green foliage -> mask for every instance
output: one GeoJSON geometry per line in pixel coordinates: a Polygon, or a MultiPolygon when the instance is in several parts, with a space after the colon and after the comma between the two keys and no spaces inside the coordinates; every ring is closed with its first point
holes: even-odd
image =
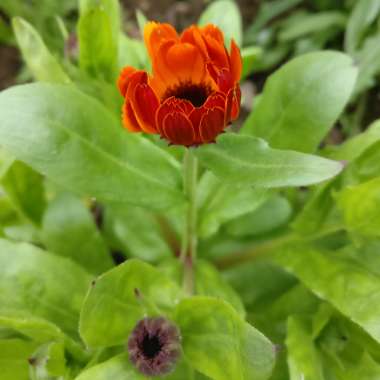
{"type": "Polygon", "coordinates": [[[209,23],[217,25],[224,33],[227,47],[230,45],[230,40],[234,39],[237,44],[241,46],[242,40],[242,24],[241,15],[239,9],[233,0],[218,0],[211,3],[202,14],[199,19],[199,24],[202,26],[209,23]]]}
{"type": "Polygon", "coordinates": [[[313,152],[331,128],[346,104],[354,87],[357,71],[349,57],[343,54],[335,52],[319,52],[301,56],[291,61],[278,70],[268,79],[259,103],[255,108],[252,115],[247,120],[244,127],[244,132],[266,139],[274,148],[293,149],[305,152],[313,152]]]}
{"type": "Polygon", "coordinates": [[[274,0],[261,2],[252,21],[234,0],[210,1],[197,24],[214,23],[223,30],[227,49],[232,38],[241,46],[244,85],[241,117],[212,143],[188,148],[170,146],[151,135],[129,133],[121,127],[120,114],[122,102],[116,84],[119,70],[126,65],[151,72],[151,64],[141,36],[148,19],[139,9],[135,15],[141,38],[134,38],[118,0],[79,0],[78,21],[74,26],[75,2],[50,0],[36,1],[2,0],[0,9],[12,22],[12,27],[0,19],[0,42],[17,43],[26,65],[18,80],[48,82],[18,85],[0,93],[0,378],[6,380],[161,380],[374,380],[380,377],[380,279],[380,122],[374,105],[380,70],[379,51],[379,1],[369,0],[340,0],[328,1],[274,0]],[[181,355],[172,372],[163,377],[144,376],[130,360],[127,341],[140,319],[161,316],[173,322],[180,332],[181,355]],[[249,88],[256,94],[251,113],[249,88]]]}
{"type": "Polygon", "coordinates": [[[305,186],[328,179],[338,174],[343,168],[339,162],[330,161],[323,158],[292,151],[271,149],[267,143],[263,140],[248,136],[233,134],[224,134],[219,137],[216,145],[204,145],[198,148],[196,153],[202,163],[214,173],[220,180],[240,186],[254,186],[268,188],[272,188],[288,186],[305,186]]]}

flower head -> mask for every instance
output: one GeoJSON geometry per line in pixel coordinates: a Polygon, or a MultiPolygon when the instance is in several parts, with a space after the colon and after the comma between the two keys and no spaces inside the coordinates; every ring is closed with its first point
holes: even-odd
{"type": "Polygon", "coordinates": [[[179,357],[181,348],[180,343],[180,335],[177,327],[163,317],[145,318],[139,321],[130,335],[128,342],[128,347],[129,357],[131,361],[140,372],[147,376],[160,376],[171,372],[179,357]]]}
{"type": "Polygon", "coordinates": [[[118,85],[121,93],[125,99],[123,107],[123,125],[130,131],[158,134],[172,144],[190,146],[213,142],[216,138],[230,122],[238,117],[241,97],[239,83],[242,67],[240,50],[232,39],[229,53],[224,45],[224,35],[215,25],[208,25],[204,27],[190,26],[180,36],[171,25],[151,22],[146,25],[144,32],[145,43],[152,62],[152,75],[132,67],[125,67],[120,74],[118,85]]]}

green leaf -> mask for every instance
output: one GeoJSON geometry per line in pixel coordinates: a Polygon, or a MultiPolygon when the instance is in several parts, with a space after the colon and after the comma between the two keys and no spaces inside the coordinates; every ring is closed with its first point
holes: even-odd
{"type": "Polygon", "coordinates": [[[48,380],[50,376],[61,376],[65,375],[66,370],[65,365],[66,360],[65,357],[64,348],[62,342],[50,342],[41,346],[33,353],[31,358],[34,362],[30,367],[30,374],[31,378],[42,379],[48,378],[48,380]]]}
{"type": "Polygon", "coordinates": [[[345,49],[348,53],[353,54],[360,45],[362,39],[365,33],[371,24],[376,21],[377,17],[380,12],[380,5],[379,1],[375,0],[360,0],[362,1],[357,1],[349,19],[346,30],[344,45],[345,45],[345,49]]]}
{"type": "Polygon", "coordinates": [[[121,354],[110,359],[102,363],[92,367],[82,372],[75,380],[103,380],[107,379],[120,380],[145,380],[146,377],[137,373],[131,365],[127,354],[121,354]]]}
{"type": "Polygon", "coordinates": [[[250,380],[264,380],[270,376],[274,363],[274,346],[260,332],[239,317],[236,311],[224,301],[207,297],[193,297],[182,300],[177,307],[176,319],[180,328],[184,355],[196,370],[215,380],[229,380],[233,379],[250,380]]]}
{"type": "Polygon", "coordinates": [[[324,156],[336,160],[342,160],[353,161],[362,155],[366,149],[376,142],[380,140],[380,120],[376,120],[363,132],[345,141],[341,144],[337,146],[328,146],[323,152],[324,156]]]}
{"type": "Polygon", "coordinates": [[[81,69],[87,72],[94,77],[100,78],[113,83],[118,73],[118,47],[120,28],[120,15],[119,2],[116,0],[80,0],[80,16],[78,24],[79,56],[79,61],[81,69]]]}
{"type": "Polygon", "coordinates": [[[269,23],[269,22],[302,2],[302,0],[274,0],[272,1],[268,1],[261,3],[258,13],[253,22],[246,31],[244,36],[244,40],[247,44],[249,42],[256,43],[257,41],[258,33],[264,29],[265,25],[269,23]]]}
{"type": "Polygon", "coordinates": [[[146,261],[153,262],[158,262],[163,259],[171,256],[172,250],[165,238],[164,234],[165,226],[159,222],[161,218],[148,210],[123,204],[116,204],[114,205],[108,205],[105,209],[105,232],[107,237],[116,240],[118,247],[129,256],[139,258],[146,261]]]}
{"type": "Polygon", "coordinates": [[[303,207],[292,222],[291,227],[301,236],[308,236],[317,235],[322,231],[335,231],[343,228],[343,225],[340,214],[337,209],[335,200],[333,196],[334,192],[340,188],[340,178],[326,183],[321,186],[316,187],[310,195],[303,207]]]}
{"type": "Polygon", "coordinates": [[[197,191],[199,214],[199,224],[198,228],[200,237],[205,238],[210,236],[216,233],[222,224],[256,209],[264,202],[267,196],[267,192],[263,189],[243,188],[229,184],[223,183],[210,172],[208,170],[202,177],[198,185],[197,191]]]}
{"type": "Polygon", "coordinates": [[[372,37],[367,38],[364,43],[363,48],[355,54],[355,58],[358,63],[359,72],[358,77],[352,98],[372,87],[376,84],[376,78],[380,71],[380,59],[378,54],[376,54],[380,47],[380,33],[378,33],[372,37]]]}
{"type": "Polygon", "coordinates": [[[197,149],[196,153],[203,165],[209,169],[220,179],[224,182],[233,184],[237,186],[253,186],[269,188],[273,187],[296,186],[302,186],[309,185],[323,181],[337,175],[343,168],[341,163],[319,157],[291,151],[271,149],[265,141],[250,136],[227,133],[219,136],[216,144],[209,144],[201,146],[197,149]]]}
{"type": "Polygon", "coordinates": [[[34,171],[22,162],[16,161],[10,167],[1,181],[3,187],[13,206],[23,218],[37,225],[41,223],[43,213],[45,209],[46,205],[43,177],[34,171]]]}
{"type": "Polygon", "coordinates": [[[349,260],[343,255],[338,252],[318,250],[310,246],[293,244],[280,251],[276,257],[276,261],[287,270],[296,276],[310,289],[320,298],[329,302],[344,315],[359,325],[378,342],[380,342],[380,329],[378,321],[380,311],[378,307],[380,299],[380,280],[379,276],[369,272],[363,268],[359,267],[356,263],[349,260]]]}
{"type": "Polygon", "coordinates": [[[242,44],[242,20],[239,8],[233,0],[216,0],[209,5],[201,15],[199,19],[199,25],[203,26],[210,23],[216,25],[223,31],[225,38],[226,45],[229,46],[230,40],[233,38],[239,46],[242,44]]]}
{"type": "Polygon", "coordinates": [[[43,240],[48,250],[62,256],[70,258],[82,266],[91,273],[99,274],[112,267],[113,263],[107,247],[100,234],[89,211],[79,199],[68,193],[59,196],[50,203],[43,220],[43,240]]]}
{"type": "Polygon", "coordinates": [[[261,56],[263,53],[261,48],[256,46],[252,46],[241,49],[241,53],[243,66],[242,71],[242,80],[253,72],[255,67],[254,66],[257,60],[259,60],[261,56]]]}
{"type": "Polygon", "coordinates": [[[281,30],[278,35],[279,41],[283,42],[295,40],[303,37],[310,34],[315,33],[319,33],[325,31],[330,28],[344,29],[346,24],[346,16],[342,12],[334,11],[328,11],[326,12],[320,12],[318,13],[305,15],[299,22],[295,23],[291,23],[281,30]]]}
{"type": "Polygon", "coordinates": [[[313,341],[310,325],[307,320],[297,317],[289,317],[288,321],[286,345],[288,352],[288,363],[290,374],[290,380],[297,380],[302,379],[309,380],[324,380],[323,370],[319,355],[313,341]]]}
{"type": "Polygon", "coordinates": [[[29,368],[28,359],[32,354],[36,348],[36,343],[31,342],[18,339],[6,339],[4,340],[0,340],[0,360],[1,376],[2,380],[30,380],[29,373],[29,368]]]}
{"type": "Polygon", "coordinates": [[[158,270],[144,262],[132,259],[98,277],[94,282],[87,296],[82,309],[80,323],[80,334],[89,347],[105,347],[125,344],[131,331],[138,321],[144,317],[148,311],[155,314],[160,310],[166,312],[173,308],[181,296],[181,292],[175,283],[170,280],[158,270]]]}
{"type": "Polygon", "coordinates": [[[153,208],[165,208],[183,200],[183,195],[179,190],[181,183],[180,165],[175,159],[140,135],[129,133],[122,129],[117,119],[95,100],[68,86],[41,84],[32,84],[12,88],[0,94],[0,144],[21,160],[62,186],[82,195],[91,195],[103,201],[128,202],[153,208]]]}
{"type": "Polygon", "coordinates": [[[339,206],[343,213],[345,225],[349,232],[364,239],[369,238],[380,237],[380,178],[376,178],[372,180],[355,186],[350,186],[343,189],[337,196],[337,201],[339,206]]]}
{"type": "Polygon", "coordinates": [[[19,17],[17,17],[12,20],[13,29],[24,59],[33,76],[39,81],[61,83],[70,83],[70,79],[66,74],[56,59],[47,48],[39,34],[33,27],[33,26],[23,19],[19,17]]]}
{"type": "Polygon", "coordinates": [[[356,181],[364,182],[372,179],[376,177],[380,176],[380,141],[376,141],[376,142],[369,146],[350,166],[350,174],[354,177],[356,181]]]}
{"type": "Polygon", "coordinates": [[[149,61],[145,47],[143,41],[131,38],[125,34],[120,34],[119,39],[119,56],[118,60],[120,69],[125,66],[132,66],[136,68],[144,69],[149,70],[149,61]]]}
{"type": "Polygon", "coordinates": [[[226,269],[223,273],[224,277],[240,296],[246,306],[247,310],[256,310],[259,305],[267,302],[272,303],[272,301],[294,286],[297,280],[278,266],[268,261],[262,260],[260,261],[249,262],[226,269]]]}
{"type": "Polygon", "coordinates": [[[212,265],[206,261],[202,260],[198,260],[196,265],[195,274],[195,282],[196,294],[204,296],[208,296],[221,299],[231,304],[238,313],[243,317],[245,316],[245,310],[242,302],[239,296],[235,291],[222,277],[219,271],[212,265]]]}
{"type": "Polygon", "coordinates": [[[26,312],[53,322],[72,337],[77,337],[79,313],[80,308],[91,279],[84,270],[67,259],[61,258],[24,243],[19,244],[0,239],[0,311],[12,310],[26,312]]]}
{"type": "MultiPolygon", "coordinates": [[[[241,316],[245,317],[245,311],[243,303],[238,294],[228,283],[222,276],[220,272],[209,262],[202,259],[198,259],[194,267],[195,289],[194,294],[200,296],[207,296],[221,299],[229,303],[241,316]]],[[[182,263],[177,259],[164,260],[159,267],[165,274],[176,282],[179,286],[183,284],[184,272],[182,263]]]]}
{"type": "Polygon", "coordinates": [[[228,234],[238,237],[264,234],[274,230],[286,224],[286,222],[290,219],[292,212],[292,208],[290,202],[285,198],[279,195],[273,195],[255,210],[240,217],[230,222],[226,226],[226,230],[228,234]]]}
{"type": "Polygon", "coordinates": [[[88,359],[81,345],[66,335],[54,324],[42,318],[32,316],[28,313],[17,311],[6,311],[2,310],[0,314],[0,328],[11,329],[38,343],[44,343],[53,341],[64,343],[66,349],[72,356],[74,358],[81,362],[89,360],[88,359]]]}
{"type": "Polygon", "coordinates": [[[351,57],[338,52],[326,51],[306,54],[291,60],[270,76],[265,85],[261,100],[254,110],[252,115],[243,127],[243,132],[263,138],[274,148],[292,149],[307,152],[314,152],[320,143],[339,116],[347,103],[354,87],[358,69],[354,67],[351,57]]]}

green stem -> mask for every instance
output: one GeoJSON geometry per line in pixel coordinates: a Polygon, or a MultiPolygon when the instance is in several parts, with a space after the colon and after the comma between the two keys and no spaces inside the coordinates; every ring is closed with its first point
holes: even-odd
{"type": "Polygon", "coordinates": [[[188,148],[185,153],[183,166],[184,184],[184,193],[187,199],[187,205],[185,227],[183,237],[181,254],[180,258],[184,267],[184,289],[189,294],[193,294],[194,290],[194,266],[197,254],[197,201],[196,197],[197,175],[197,160],[193,153],[192,149],[188,148]]]}

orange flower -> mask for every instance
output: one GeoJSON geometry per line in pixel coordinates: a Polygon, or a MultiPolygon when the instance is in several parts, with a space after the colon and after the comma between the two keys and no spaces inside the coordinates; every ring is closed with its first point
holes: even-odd
{"type": "Polygon", "coordinates": [[[131,132],[143,132],[161,135],[172,144],[190,146],[213,142],[216,138],[230,122],[238,117],[241,97],[239,83],[242,67],[242,63],[239,49],[232,39],[229,53],[225,47],[223,34],[216,26],[208,25],[204,27],[190,26],[180,36],[171,25],[151,22],[146,25],[144,32],[145,43],[152,62],[152,75],[132,67],[126,67],[122,70],[118,82],[119,89],[125,100],[123,107],[123,124],[131,132]]]}

